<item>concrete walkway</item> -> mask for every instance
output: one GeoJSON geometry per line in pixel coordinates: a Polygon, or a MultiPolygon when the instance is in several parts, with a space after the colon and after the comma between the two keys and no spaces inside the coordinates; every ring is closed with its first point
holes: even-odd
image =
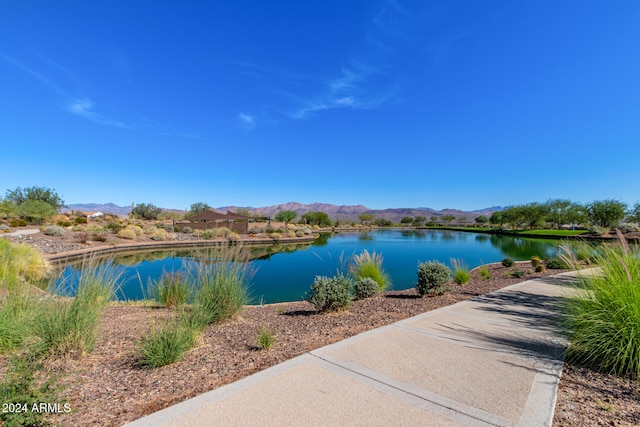
{"type": "Polygon", "coordinates": [[[549,426],[552,422],[566,341],[557,331],[554,322],[559,316],[555,304],[566,295],[572,275],[568,273],[553,277],[531,280],[476,298],[426,313],[340,341],[290,360],[241,380],[157,412],[126,425],[131,427],[236,425],[241,426],[316,426],[376,425],[383,426],[549,426]]]}

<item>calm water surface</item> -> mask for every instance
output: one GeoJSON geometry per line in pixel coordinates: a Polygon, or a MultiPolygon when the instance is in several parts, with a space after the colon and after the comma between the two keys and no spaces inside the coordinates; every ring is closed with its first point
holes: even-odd
{"type": "MultiPolygon", "coordinates": [[[[301,300],[309,289],[316,275],[334,275],[339,269],[345,270],[349,258],[365,249],[382,254],[384,259],[383,266],[393,281],[392,289],[400,290],[414,287],[417,276],[417,264],[421,261],[438,260],[450,266],[451,258],[462,259],[471,268],[487,263],[500,261],[507,256],[517,260],[527,260],[534,256],[552,256],[556,251],[557,241],[440,230],[378,230],[365,233],[324,234],[311,245],[252,249],[259,258],[251,261],[251,267],[255,271],[250,288],[253,304],[301,300]],[[272,254],[273,249],[283,251],[272,254]]],[[[115,262],[123,265],[125,282],[118,298],[132,300],[145,299],[147,284],[151,280],[156,280],[165,272],[177,271],[184,267],[185,260],[189,260],[191,255],[188,251],[174,251],[143,253],[117,258],[115,262]]],[[[65,275],[72,278],[77,272],[76,267],[70,266],[65,269],[65,275]]]]}

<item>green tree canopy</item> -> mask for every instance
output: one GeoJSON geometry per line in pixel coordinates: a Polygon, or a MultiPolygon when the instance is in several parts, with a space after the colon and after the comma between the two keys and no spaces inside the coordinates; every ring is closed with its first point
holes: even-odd
{"type": "Polygon", "coordinates": [[[285,224],[286,225],[296,218],[298,214],[294,211],[290,210],[282,210],[276,214],[275,219],[277,221],[284,222],[285,224]]]}
{"type": "Polygon", "coordinates": [[[408,224],[412,223],[414,219],[412,217],[406,216],[402,218],[400,222],[402,224],[408,224]]]}
{"type": "Polygon", "coordinates": [[[50,204],[42,200],[27,200],[16,206],[16,212],[20,217],[33,224],[40,224],[44,222],[46,218],[57,213],[57,210],[50,204]]]}
{"type": "Polygon", "coordinates": [[[545,204],[547,211],[547,220],[552,223],[555,228],[560,229],[565,224],[573,224],[581,222],[579,213],[582,209],[582,206],[567,199],[549,199],[545,204]]]}
{"type": "Polygon", "coordinates": [[[134,218],[149,220],[156,220],[162,212],[162,209],[150,203],[148,204],[142,203],[134,206],[130,215],[134,218]]]}
{"type": "Polygon", "coordinates": [[[473,220],[477,223],[475,224],[483,225],[489,223],[489,219],[487,216],[481,215],[477,217],[473,220]]]}
{"type": "Polygon", "coordinates": [[[624,203],[616,200],[608,199],[606,200],[594,201],[587,206],[587,209],[589,220],[595,225],[608,228],[617,226],[622,220],[626,214],[627,205],[624,203]]]}
{"type": "Polygon", "coordinates": [[[302,219],[303,219],[305,223],[312,225],[325,226],[331,226],[331,221],[327,213],[318,211],[311,211],[302,215],[302,219]]]}
{"type": "Polygon", "coordinates": [[[636,223],[640,223],[640,202],[636,202],[629,212],[629,220],[636,223]]]}
{"type": "Polygon", "coordinates": [[[375,218],[376,217],[372,214],[368,213],[364,213],[359,215],[359,218],[362,224],[367,224],[372,222],[375,218]]]}
{"type": "Polygon", "coordinates": [[[13,203],[14,205],[19,206],[28,201],[41,201],[46,203],[53,207],[56,212],[61,208],[65,207],[65,203],[55,190],[45,187],[32,186],[24,189],[19,187],[14,190],[6,190],[5,199],[13,203]]]}
{"type": "Polygon", "coordinates": [[[192,204],[189,210],[186,214],[185,216],[188,217],[194,216],[211,208],[207,203],[203,202],[197,202],[192,204]]]}
{"type": "Polygon", "coordinates": [[[453,215],[443,215],[441,218],[444,223],[448,225],[457,218],[453,215]]]}

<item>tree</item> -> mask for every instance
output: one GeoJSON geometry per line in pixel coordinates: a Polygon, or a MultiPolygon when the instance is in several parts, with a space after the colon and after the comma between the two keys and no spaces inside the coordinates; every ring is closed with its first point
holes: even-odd
{"type": "Polygon", "coordinates": [[[5,199],[11,202],[16,206],[19,206],[28,201],[41,201],[46,203],[53,207],[56,212],[65,206],[65,203],[55,190],[44,187],[33,186],[23,189],[19,187],[14,190],[7,190],[5,197],[5,199]]]}
{"type": "Polygon", "coordinates": [[[186,214],[185,216],[188,217],[194,216],[211,208],[207,203],[201,202],[197,202],[192,204],[189,210],[186,214]]]}
{"type": "Polygon", "coordinates": [[[499,225],[502,229],[507,221],[504,211],[495,211],[497,212],[493,212],[489,219],[489,222],[494,225],[499,225]]]}
{"type": "Polygon", "coordinates": [[[34,224],[42,224],[46,218],[57,213],[57,210],[50,204],[42,200],[27,200],[16,206],[16,213],[27,221],[34,224]]]}
{"type": "Polygon", "coordinates": [[[130,215],[134,218],[138,218],[148,220],[156,220],[161,213],[162,209],[150,203],[148,204],[142,203],[134,206],[132,210],[130,215]]]}
{"type": "Polygon", "coordinates": [[[635,222],[636,223],[640,223],[640,202],[636,202],[629,212],[629,221],[635,222]]]}
{"type": "Polygon", "coordinates": [[[400,222],[402,224],[410,224],[412,223],[414,219],[412,217],[406,216],[402,218],[400,222]]]}
{"type": "Polygon", "coordinates": [[[462,217],[458,217],[457,220],[458,224],[460,224],[465,225],[468,221],[468,219],[464,216],[460,216],[462,217]]]}
{"type": "Polygon", "coordinates": [[[2,197],[0,197],[0,217],[7,217],[14,213],[16,207],[11,201],[6,199],[2,199],[2,197]]]}
{"type": "Polygon", "coordinates": [[[393,222],[391,220],[383,218],[376,218],[374,222],[377,226],[383,227],[388,226],[392,226],[393,224],[393,222]]]}
{"type": "Polygon", "coordinates": [[[560,229],[562,225],[572,223],[571,219],[575,218],[576,210],[579,205],[567,199],[549,199],[545,204],[548,213],[547,216],[547,220],[552,223],[555,228],[560,229]]]}
{"type": "Polygon", "coordinates": [[[306,224],[322,226],[331,226],[331,221],[329,217],[326,213],[318,211],[311,211],[302,215],[302,218],[306,224]]]}
{"type": "Polygon", "coordinates": [[[245,208],[237,208],[235,212],[236,214],[241,215],[248,217],[252,216],[251,215],[249,209],[245,208]]]}
{"type": "Polygon", "coordinates": [[[548,212],[546,206],[537,202],[533,202],[528,204],[522,205],[517,207],[522,220],[525,224],[529,226],[529,229],[533,229],[544,225],[544,219],[548,216],[548,212]]]}
{"type": "Polygon", "coordinates": [[[475,223],[481,226],[485,225],[485,224],[489,223],[489,218],[483,215],[479,216],[474,219],[475,223]]]}
{"type": "Polygon", "coordinates": [[[622,220],[626,214],[627,205],[624,203],[616,200],[608,199],[607,200],[595,201],[588,205],[587,209],[589,220],[595,225],[602,227],[609,228],[617,226],[622,220]]]}
{"type": "Polygon", "coordinates": [[[362,224],[366,224],[371,223],[374,219],[375,218],[373,214],[368,213],[364,213],[359,215],[359,218],[362,224]]]}
{"type": "Polygon", "coordinates": [[[447,225],[450,225],[451,221],[455,220],[457,218],[453,215],[443,215],[441,218],[443,222],[447,225]]]}
{"type": "Polygon", "coordinates": [[[283,222],[287,225],[293,220],[297,217],[298,214],[294,211],[290,210],[283,210],[277,213],[274,220],[278,221],[283,222]]]}
{"type": "Polygon", "coordinates": [[[422,226],[426,220],[426,217],[420,216],[416,216],[413,221],[413,226],[418,227],[422,226]]]}

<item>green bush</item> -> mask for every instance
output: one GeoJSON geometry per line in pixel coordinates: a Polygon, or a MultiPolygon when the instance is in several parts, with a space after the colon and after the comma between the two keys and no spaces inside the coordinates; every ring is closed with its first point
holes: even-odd
{"type": "Polygon", "coordinates": [[[168,236],[166,231],[163,229],[158,229],[151,235],[150,239],[156,241],[164,241],[166,240],[168,236]]]}
{"type": "Polygon", "coordinates": [[[364,299],[369,298],[376,295],[380,291],[378,283],[374,279],[367,277],[355,281],[354,287],[355,291],[355,297],[358,299],[364,299]]]}
{"type": "Polygon", "coordinates": [[[315,306],[318,311],[325,312],[341,310],[347,308],[351,304],[352,298],[351,291],[352,285],[352,281],[348,278],[341,274],[333,277],[316,276],[310,290],[306,296],[306,300],[315,306]]]}
{"type": "Polygon", "coordinates": [[[349,268],[352,275],[356,281],[366,278],[373,279],[378,285],[378,290],[383,291],[390,286],[391,282],[388,274],[383,270],[382,266],[383,258],[381,254],[377,254],[374,250],[371,254],[365,248],[359,255],[355,255],[349,268]]]}
{"type": "Polygon", "coordinates": [[[533,256],[531,259],[531,265],[534,267],[536,267],[542,264],[542,262],[541,258],[537,256],[533,256]]]}
{"type": "Polygon", "coordinates": [[[441,295],[450,290],[450,287],[446,286],[446,283],[450,280],[451,270],[445,265],[437,261],[430,261],[428,262],[422,262],[418,264],[418,281],[416,287],[417,292],[422,296],[429,295],[441,295]]]}
{"type": "Polygon", "coordinates": [[[544,272],[546,271],[546,267],[542,264],[535,266],[535,272],[539,273],[544,272]]]}
{"type": "Polygon", "coordinates": [[[505,267],[510,267],[514,265],[514,260],[510,258],[507,257],[502,260],[502,265],[505,267]]]}
{"type": "Polygon", "coordinates": [[[58,226],[47,226],[45,229],[44,234],[50,236],[58,237],[63,235],[64,234],[64,230],[62,227],[58,226]]]}
{"type": "Polygon", "coordinates": [[[152,327],[150,331],[136,344],[136,351],[138,358],[136,365],[141,368],[152,369],[177,362],[195,343],[195,330],[182,318],[167,320],[162,326],[152,327]]]}
{"type": "Polygon", "coordinates": [[[489,271],[488,267],[484,266],[482,267],[481,267],[479,271],[481,278],[482,281],[485,281],[490,279],[491,278],[491,274],[489,271]]]}
{"type": "Polygon", "coordinates": [[[68,221],[57,221],[56,225],[63,227],[68,227],[72,225],[72,223],[68,221]]]}
{"type": "Polygon", "coordinates": [[[87,218],[83,217],[77,217],[74,219],[74,223],[77,224],[87,224],[88,222],[87,218]]]}
{"type": "MultiPolygon", "coordinates": [[[[575,285],[578,293],[575,297],[565,299],[564,308],[566,315],[563,325],[570,339],[567,357],[570,361],[595,367],[603,372],[626,376],[636,379],[640,378],[640,253],[638,246],[630,248],[622,236],[618,245],[603,247],[595,260],[595,264],[602,269],[602,274],[580,275],[575,285]]],[[[579,268],[578,261],[566,250],[564,258],[572,268],[579,268]]]]}
{"type": "Polygon", "coordinates": [[[460,285],[464,285],[469,281],[470,277],[469,270],[468,266],[464,264],[462,260],[455,259],[451,259],[451,263],[453,268],[453,276],[454,282],[460,285]]]}
{"type": "Polygon", "coordinates": [[[178,307],[186,303],[191,293],[191,289],[187,279],[182,273],[164,273],[157,282],[151,282],[150,289],[150,294],[159,302],[168,307],[178,307]]]}
{"type": "Polygon", "coordinates": [[[42,224],[46,218],[57,213],[56,209],[52,205],[41,200],[27,200],[16,207],[16,213],[26,221],[35,224],[42,224]]]}
{"type": "Polygon", "coordinates": [[[566,262],[557,256],[546,261],[546,267],[549,269],[567,269],[569,268],[566,262]]]}
{"type": "Polygon", "coordinates": [[[186,226],[182,228],[182,233],[186,234],[190,234],[193,233],[193,229],[190,227],[186,226]]]}
{"type": "Polygon", "coordinates": [[[511,277],[518,278],[523,278],[526,273],[526,272],[521,270],[517,270],[509,273],[511,277]]]}

